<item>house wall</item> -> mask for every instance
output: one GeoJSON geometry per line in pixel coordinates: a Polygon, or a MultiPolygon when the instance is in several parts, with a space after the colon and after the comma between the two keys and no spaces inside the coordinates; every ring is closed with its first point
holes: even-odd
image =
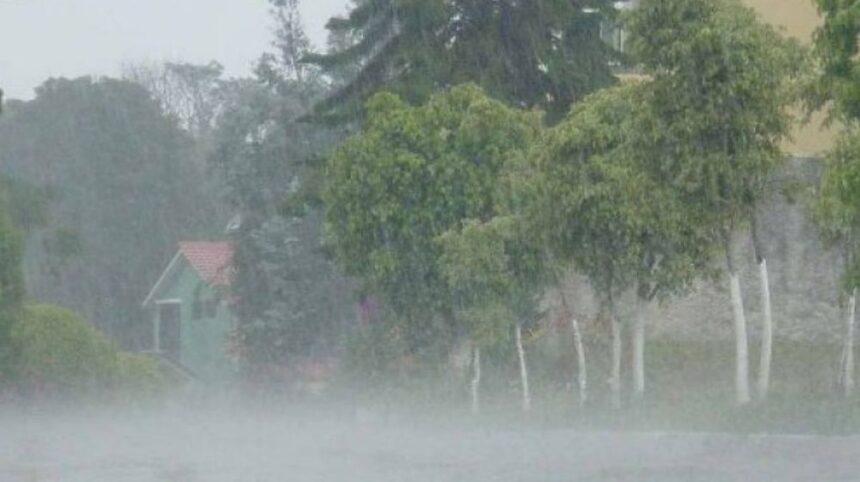
{"type": "MultiPolygon", "coordinates": [[[[806,45],[811,45],[814,32],[822,21],[813,0],[743,0],[745,4],[751,7],[758,12],[764,20],[781,29],[788,35],[799,40],[806,45]]],[[[793,138],[785,144],[784,148],[787,152],[800,156],[817,156],[829,149],[833,145],[839,126],[824,127],[825,115],[821,113],[814,114],[807,125],[798,125],[794,132],[793,138]]],[[[798,115],[802,110],[798,109],[798,115]]]]}
{"type": "MultiPolygon", "coordinates": [[[[762,206],[761,229],[768,256],[775,334],[778,338],[804,342],[835,343],[843,334],[838,282],[841,264],[835,253],[823,246],[816,230],[810,219],[806,201],[800,195],[791,203],[781,193],[783,187],[789,190],[798,184],[815,184],[820,177],[821,163],[812,159],[793,158],[789,160],[778,179],[782,184],[772,198],[762,206]]],[[[649,336],[685,340],[733,339],[733,327],[727,277],[723,276],[715,281],[701,281],[689,295],[671,300],[663,306],[651,305],[646,314],[649,336]]],[[[752,342],[758,342],[761,324],[760,285],[749,229],[741,229],[735,236],[733,247],[741,277],[744,303],[752,342]]],[[[567,304],[582,323],[587,336],[608,337],[608,324],[595,322],[598,307],[592,290],[585,279],[572,273],[563,285],[567,304]]],[[[620,301],[623,322],[631,321],[637,307],[630,295],[620,301]]],[[[562,308],[558,293],[552,293],[546,298],[547,307],[556,312],[562,308]]],[[[715,263],[722,263],[722,258],[716,258],[715,263]]]]}
{"type": "Polygon", "coordinates": [[[224,302],[218,302],[216,315],[212,318],[204,316],[198,319],[193,318],[193,303],[196,295],[203,301],[216,300],[216,293],[207,283],[203,282],[186,260],[182,259],[173,276],[162,289],[158,299],[181,299],[181,336],[180,363],[203,381],[213,383],[230,382],[237,373],[236,365],[228,355],[228,346],[233,326],[232,317],[224,302]]]}

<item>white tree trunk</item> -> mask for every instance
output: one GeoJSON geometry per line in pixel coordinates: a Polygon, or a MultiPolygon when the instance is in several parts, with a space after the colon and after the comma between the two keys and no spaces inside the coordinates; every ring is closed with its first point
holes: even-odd
{"type": "Polygon", "coordinates": [[[481,361],[480,346],[475,345],[473,349],[473,377],[470,384],[471,400],[471,407],[472,413],[476,415],[480,413],[480,407],[479,390],[481,378],[481,361]]]}
{"type": "Polygon", "coordinates": [[[611,375],[609,381],[613,407],[620,408],[621,404],[621,366],[622,352],[621,325],[613,313],[611,321],[612,353],[611,375]]]}
{"type": "Polygon", "coordinates": [[[848,311],[846,319],[846,336],[843,357],[843,374],[842,372],[844,395],[848,397],[852,396],[854,388],[854,342],[856,303],[857,290],[855,287],[852,291],[848,301],[848,311]]]}
{"type": "Polygon", "coordinates": [[[644,395],[645,391],[645,359],[644,355],[645,351],[645,309],[647,305],[646,301],[639,299],[637,305],[637,312],[635,315],[633,339],[633,350],[632,365],[634,384],[634,395],[637,399],[641,399],[644,395]]]}
{"type": "Polygon", "coordinates": [[[573,334],[573,338],[577,359],[578,376],[577,378],[579,394],[579,403],[581,407],[585,406],[588,400],[587,383],[587,374],[586,357],[580,327],[576,318],[571,318],[571,326],[573,334]]]}
{"type": "Polygon", "coordinates": [[[515,339],[518,356],[522,391],[522,407],[524,412],[529,412],[531,409],[531,401],[528,378],[528,372],[522,338],[522,333],[521,324],[517,322],[515,329],[515,339]]]}
{"type": "Polygon", "coordinates": [[[735,378],[736,400],[739,405],[744,405],[750,403],[748,341],[747,328],[741,292],[739,276],[736,272],[730,271],[730,281],[731,299],[733,311],[736,345],[736,369],[735,378]]]}
{"type": "Polygon", "coordinates": [[[769,391],[773,345],[773,335],[774,329],[772,317],[772,312],[767,260],[762,257],[759,267],[761,287],[762,323],[762,335],[760,359],[757,387],[758,396],[759,400],[766,400],[769,391]]]}

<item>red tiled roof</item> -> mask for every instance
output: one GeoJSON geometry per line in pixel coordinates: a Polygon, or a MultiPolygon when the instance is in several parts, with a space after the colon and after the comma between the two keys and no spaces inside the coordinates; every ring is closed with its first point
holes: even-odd
{"type": "Polygon", "coordinates": [[[231,244],[227,242],[179,242],[179,250],[189,263],[198,273],[204,281],[216,286],[229,286],[231,277],[231,270],[233,254],[233,249],[231,244]]]}

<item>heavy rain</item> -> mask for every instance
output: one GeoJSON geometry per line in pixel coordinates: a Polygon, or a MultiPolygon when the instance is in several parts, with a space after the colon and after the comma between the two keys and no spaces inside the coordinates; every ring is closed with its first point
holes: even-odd
{"type": "Polygon", "coordinates": [[[860,481],[860,403],[855,374],[857,290],[860,282],[860,22],[853,3],[824,0],[146,0],[0,1],[0,482],[549,481],[860,481]]]}

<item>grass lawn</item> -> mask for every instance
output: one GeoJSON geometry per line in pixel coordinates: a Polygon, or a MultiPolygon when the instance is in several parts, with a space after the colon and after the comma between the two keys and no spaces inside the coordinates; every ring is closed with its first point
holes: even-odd
{"type": "MultiPolygon", "coordinates": [[[[611,408],[608,384],[609,346],[603,341],[587,346],[589,375],[589,405],[579,408],[573,381],[575,371],[569,360],[535,350],[528,352],[534,410],[525,416],[519,409],[520,394],[515,361],[507,360],[500,366],[485,366],[483,371],[482,414],[476,419],[469,414],[467,383],[454,383],[437,390],[426,388],[419,392],[391,388],[379,410],[401,411],[444,423],[504,424],[512,427],[537,426],[543,428],[579,428],[585,430],[677,431],[704,432],[807,434],[860,434],[860,399],[846,400],[839,395],[836,385],[840,347],[835,344],[814,344],[775,340],[771,392],[767,401],[739,407],[734,403],[734,345],[732,340],[705,342],[649,340],[646,349],[646,398],[635,403],[627,392],[622,409],[611,408]]],[[[758,361],[758,348],[751,342],[751,387],[754,392],[758,361]]],[[[625,346],[624,389],[630,389],[629,347],[625,346]]]]}

